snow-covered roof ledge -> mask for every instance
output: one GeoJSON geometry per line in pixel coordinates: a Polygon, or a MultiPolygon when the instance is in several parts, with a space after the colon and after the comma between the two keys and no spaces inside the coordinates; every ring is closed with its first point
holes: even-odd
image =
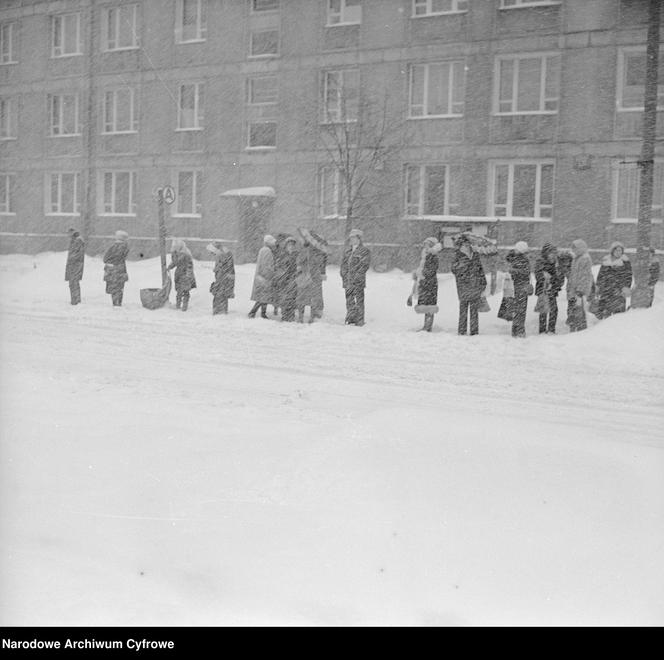
{"type": "Polygon", "coordinates": [[[253,187],[234,189],[223,192],[220,196],[229,197],[277,197],[274,188],[265,186],[263,187],[253,187]]]}

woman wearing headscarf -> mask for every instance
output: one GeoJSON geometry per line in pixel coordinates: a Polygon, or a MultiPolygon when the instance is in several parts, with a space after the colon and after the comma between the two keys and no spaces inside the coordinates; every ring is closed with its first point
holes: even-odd
{"type": "Polygon", "coordinates": [[[183,239],[175,239],[172,244],[171,251],[171,262],[167,270],[175,269],[174,278],[174,283],[176,291],[176,308],[187,312],[191,289],[196,288],[196,282],[194,274],[193,262],[193,258],[183,239]]]}
{"type": "Polygon", "coordinates": [[[128,240],[128,232],[119,229],[115,234],[115,241],[106,251],[103,257],[104,265],[104,280],[106,283],[106,293],[111,295],[113,306],[122,306],[124,284],[128,281],[128,276],[126,266],[126,259],[129,253],[128,240]]]}
{"type": "Polygon", "coordinates": [[[234,262],[232,254],[220,241],[215,241],[208,249],[216,258],[213,271],[215,278],[209,289],[213,296],[212,309],[213,315],[228,313],[228,299],[234,297],[234,289],[235,277],[234,262]]]}
{"type": "Polygon", "coordinates": [[[255,273],[252,290],[251,299],[255,303],[248,315],[250,318],[254,318],[260,308],[262,318],[268,318],[267,313],[267,304],[274,304],[274,297],[273,280],[275,273],[274,251],[276,248],[276,239],[270,235],[265,235],[264,240],[264,245],[260,249],[258,254],[255,273]]]}
{"type": "Polygon", "coordinates": [[[574,255],[567,280],[568,317],[567,322],[570,328],[570,332],[576,332],[587,328],[587,323],[584,305],[584,298],[587,299],[591,292],[594,284],[592,272],[592,262],[587,245],[582,239],[577,239],[572,242],[572,251],[574,255]]]}
{"type": "Polygon", "coordinates": [[[610,251],[602,260],[598,274],[596,284],[598,296],[598,318],[603,319],[626,310],[626,298],[630,293],[632,282],[632,266],[627,256],[624,252],[624,246],[619,242],[614,242],[610,247],[610,251]]]}
{"type": "Polygon", "coordinates": [[[439,265],[439,254],[442,250],[442,246],[435,237],[428,237],[424,242],[420,263],[414,274],[414,278],[417,282],[417,304],[415,308],[415,312],[424,314],[424,323],[421,330],[431,333],[435,314],[438,310],[437,302],[438,286],[438,280],[437,276],[439,265]]]}

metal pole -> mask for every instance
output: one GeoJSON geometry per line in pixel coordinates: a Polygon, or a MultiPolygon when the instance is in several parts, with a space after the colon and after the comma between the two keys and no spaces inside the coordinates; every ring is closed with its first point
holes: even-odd
{"type": "Polygon", "coordinates": [[[166,228],[164,216],[164,201],[163,188],[158,188],[158,223],[159,229],[158,233],[162,275],[162,286],[166,286],[167,277],[166,254],[166,228]]]}
{"type": "Polygon", "coordinates": [[[643,139],[641,157],[639,162],[640,172],[639,203],[637,229],[637,253],[635,273],[635,288],[631,300],[631,306],[636,308],[649,306],[650,294],[647,286],[650,254],[654,166],[655,144],[657,112],[658,78],[660,16],[661,0],[649,0],[649,16],[647,40],[644,105],[643,122],[643,139]]]}

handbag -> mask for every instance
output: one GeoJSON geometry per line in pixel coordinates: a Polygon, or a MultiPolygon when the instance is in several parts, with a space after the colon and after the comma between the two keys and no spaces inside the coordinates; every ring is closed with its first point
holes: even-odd
{"type": "Polygon", "coordinates": [[[541,314],[546,314],[550,313],[550,306],[548,296],[545,294],[539,294],[537,298],[537,302],[534,309],[535,312],[541,314]]]}
{"type": "Polygon", "coordinates": [[[497,316],[502,319],[509,322],[513,321],[514,315],[513,309],[514,297],[503,297],[497,316]]]}
{"type": "Polygon", "coordinates": [[[488,312],[492,309],[491,308],[486,298],[483,294],[480,298],[480,300],[478,308],[478,312],[488,312]]]}
{"type": "Polygon", "coordinates": [[[526,288],[526,293],[528,296],[533,295],[534,291],[533,285],[530,283],[529,283],[526,288]]]}
{"type": "Polygon", "coordinates": [[[503,294],[504,298],[514,298],[515,293],[513,281],[511,275],[507,272],[504,277],[503,286],[503,294]]]}

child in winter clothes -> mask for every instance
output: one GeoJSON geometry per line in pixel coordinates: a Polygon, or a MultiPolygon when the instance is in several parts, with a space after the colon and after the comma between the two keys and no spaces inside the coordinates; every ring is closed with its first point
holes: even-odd
{"type": "Polygon", "coordinates": [[[174,278],[174,283],[176,291],[176,308],[187,312],[191,289],[196,288],[196,283],[193,266],[193,258],[191,253],[183,240],[179,239],[175,239],[172,244],[171,251],[171,262],[167,270],[175,269],[174,278]]]}
{"type": "Polygon", "coordinates": [[[589,296],[592,290],[594,283],[592,272],[592,261],[588,251],[587,244],[581,239],[572,241],[573,258],[567,282],[568,316],[567,322],[571,332],[587,329],[587,323],[583,300],[589,296]]]}
{"type": "Polygon", "coordinates": [[[596,282],[598,295],[598,318],[603,319],[626,310],[626,298],[630,293],[633,278],[631,264],[628,258],[624,253],[624,246],[619,242],[615,242],[611,245],[609,254],[602,259],[596,282]]]}

